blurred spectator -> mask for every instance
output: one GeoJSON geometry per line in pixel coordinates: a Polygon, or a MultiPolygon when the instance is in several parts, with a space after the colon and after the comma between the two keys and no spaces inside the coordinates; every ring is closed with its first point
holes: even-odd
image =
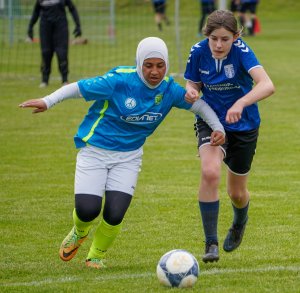
{"type": "Polygon", "coordinates": [[[69,36],[68,23],[65,8],[67,6],[72,16],[75,23],[75,28],[73,32],[75,37],[82,36],[79,17],[76,7],[71,0],[37,0],[35,4],[28,28],[28,37],[33,41],[33,28],[39,17],[40,17],[40,39],[42,58],[41,73],[42,71],[42,81],[39,87],[46,87],[48,84],[51,71],[51,64],[54,52],[56,53],[63,84],[68,84],[68,54],[69,36]]]}
{"type": "Polygon", "coordinates": [[[240,22],[243,27],[247,30],[248,35],[253,36],[255,33],[255,29],[257,18],[256,13],[259,0],[240,0],[240,5],[241,3],[240,10],[240,22]]]}
{"type": "Polygon", "coordinates": [[[216,9],[215,4],[216,1],[214,0],[201,0],[199,1],[201,8],[201,17],[199,22],[199,26],[198,33],[200,37],[202,34],[202,30],[205,23],[205,21],[208,15],[214,11],[216,9]]]}
{"type": "Polygon", "coordinates": [[[162,31],[162,26],[163,20],[167,26],[168,24],[169,26],[170,22],[166,14],[167,2],[167,0],[152,0],[152,2],[155,14],[155,22],[157,25],[159,30],[162,31]]]}
{"type": "Polygon", "coordinates": [[[231,0],[230,6],[230,10],[234,13],[235,17],[238,17],[239,16],[240,8],[240,0],[231,0]]]}

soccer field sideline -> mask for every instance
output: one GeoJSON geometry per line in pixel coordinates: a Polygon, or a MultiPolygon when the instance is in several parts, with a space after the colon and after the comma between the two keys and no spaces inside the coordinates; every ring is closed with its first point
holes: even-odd
{"type": "MultiPolygon", "coordinates": [[[[202,276],[211,275],[218,275],[244,273],[253,273],[276,272],[282,271],[289,272],[300,272],[300,266],[268,266],[266,267],[260,267],[247,269],[243,268],[239,269],[219,269],[213,268],[208,270],[202,271],[200,267],[200,273],[199,278],[200,282],[202,276]]],[[[85,278],[73,277],[65,277],[61,278],[54,279],[54,278],[48,279],[50,278],[40,281],[25,282],[11,283],[5,283],[0,286],[2,287],[29,287],[33,286],[37,287],[42,286],[48,284],[56,284],[80,282],[84,282],[85,278]]],[[[154,273],[128,274],[116,274],[112,272],[112,274],[103,276],[95,277],[94,280],[97,281],[122,280],[120,279],[138,279],[143,278],[154,277],[157,275],[154,273]]]]}

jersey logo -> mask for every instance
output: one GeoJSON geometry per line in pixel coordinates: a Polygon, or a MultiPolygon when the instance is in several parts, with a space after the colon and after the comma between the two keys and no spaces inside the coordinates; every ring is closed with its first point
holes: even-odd
{"type": "Polygon", "coordinates": [[[157,95],[155,97],[155,105],[159,105],[161,102],[163,98],[163,95],[161,94],[157,95]]]}
{"type": "Polygon", "coordinates": [[[126,108],[131,109],[135,108],[136,106],[136,100],[133,98],[130,97],[125,100],[125,104],[126,108]]]}
{"type": "Polygon", "coordinates": [[[230,65],[225,65],[224,68],[225,74],[227,78],[233,78],[235,76],[235,72],[234,69],[233,64],[228,64],[230,65]]]}
{"type": "Polygon", "coordinates": [[[199,67],[199,72],[202,74],[209,75],[209,70],[203,70],[200,68],[199,67]]]}
{"type": "Polygon", "coordinates": [[[246,53],[249,52],[249,48],[240,40],[239,40],[235,43],[234,44],[235,46],[242,49],[241,50],[241,51],[246,53]]]}
{"type": "Polygon", "coordinates": [[[45,0],[43,1],[39,1],[41,6],[46,6],[44,7],[48,6],[52,6],[56,5],[60,3],[60,0],[45,0]]]}
{"type": "Polygon", "coordinates": [[[161,113],[147,112],[145,114],[139,115],[124,116],[120,116],[120,118],[124,121],[128,123],[132,123],[136,124],[140,123],[143,124],[147,123],[146,124],[158,122],[162,117],[162,115],[161,113]]]}

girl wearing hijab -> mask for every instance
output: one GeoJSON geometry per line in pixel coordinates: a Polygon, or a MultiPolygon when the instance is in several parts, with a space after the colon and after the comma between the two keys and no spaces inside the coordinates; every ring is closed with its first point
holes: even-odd
{"type": "Polygon", "coordinates": [[[82,98],[93,103],[79,127],[78,131],[74,138],[75,144],[79,150],[77,158],[74,189],[75,197],[75,207],[73,211],[73,217],[74,225],[71,231],[62,242],[59,253],[60,257],[63,261],[69,261],[75,256],[81,244],[85,241],[101,210],[103,196],[105,196],[103,214],[94,233],[92,243],[86,259],[86,266],[99,269],[105,267],[102,261],[106,252],[120,232],[123,219],[133,196],[142,162],[143,146],[147,137],[152,134],[173,107],[185,109],[201,116],[213,130],[211,137],[211,145],[216,146],[223,144],[225,140],[224,129],[213,110],[203,101],[199,99],[193,104],[185,102],[185,97],[192,98],[200,94],[197,90],[192,89],[187,92],[184,88],[174,82],[173,78],[166,75],[169,67],[168,52],[166,45],[163,40],[150,36],[139,43],[136,54],[136,66],[119,66],[111,70],[102,76],[86,79],[64,86],[46,97],[23,102],[20,106],[24,108],[30,107],[34,108],[33,113],[43,112],[60,102],[72,98],[82,98]]]}

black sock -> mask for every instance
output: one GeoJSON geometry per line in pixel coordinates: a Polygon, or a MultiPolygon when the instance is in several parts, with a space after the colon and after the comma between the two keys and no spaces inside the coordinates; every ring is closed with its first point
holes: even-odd
{"type": "Polygon", "coordinates": [[[248,215],[249,201],[246,206],[247,207],[241,208],[239,208],[235,207],[232,203],[234,214],[233,224],[239,226],[240,226],[244,225],[247,220],[248,215]]]}
{"type": "Polygon", "coordinates": [[[203,202],[199,201],[199,205],[201,214],[203,227],[205,235],[206,241],[206,243],[212,243],[217,244],[218,242],[217,229],[218,222],[219,206],[219,199],[218,201],[212,202],[203,202]]]}
{"type": "Polygon", "coordinates": [[[255,19],[252,19],[251,22],[251,27],[249,27],[249,33],[252,37],[254,34],[254,29],[255,23],[255,19]]]}

